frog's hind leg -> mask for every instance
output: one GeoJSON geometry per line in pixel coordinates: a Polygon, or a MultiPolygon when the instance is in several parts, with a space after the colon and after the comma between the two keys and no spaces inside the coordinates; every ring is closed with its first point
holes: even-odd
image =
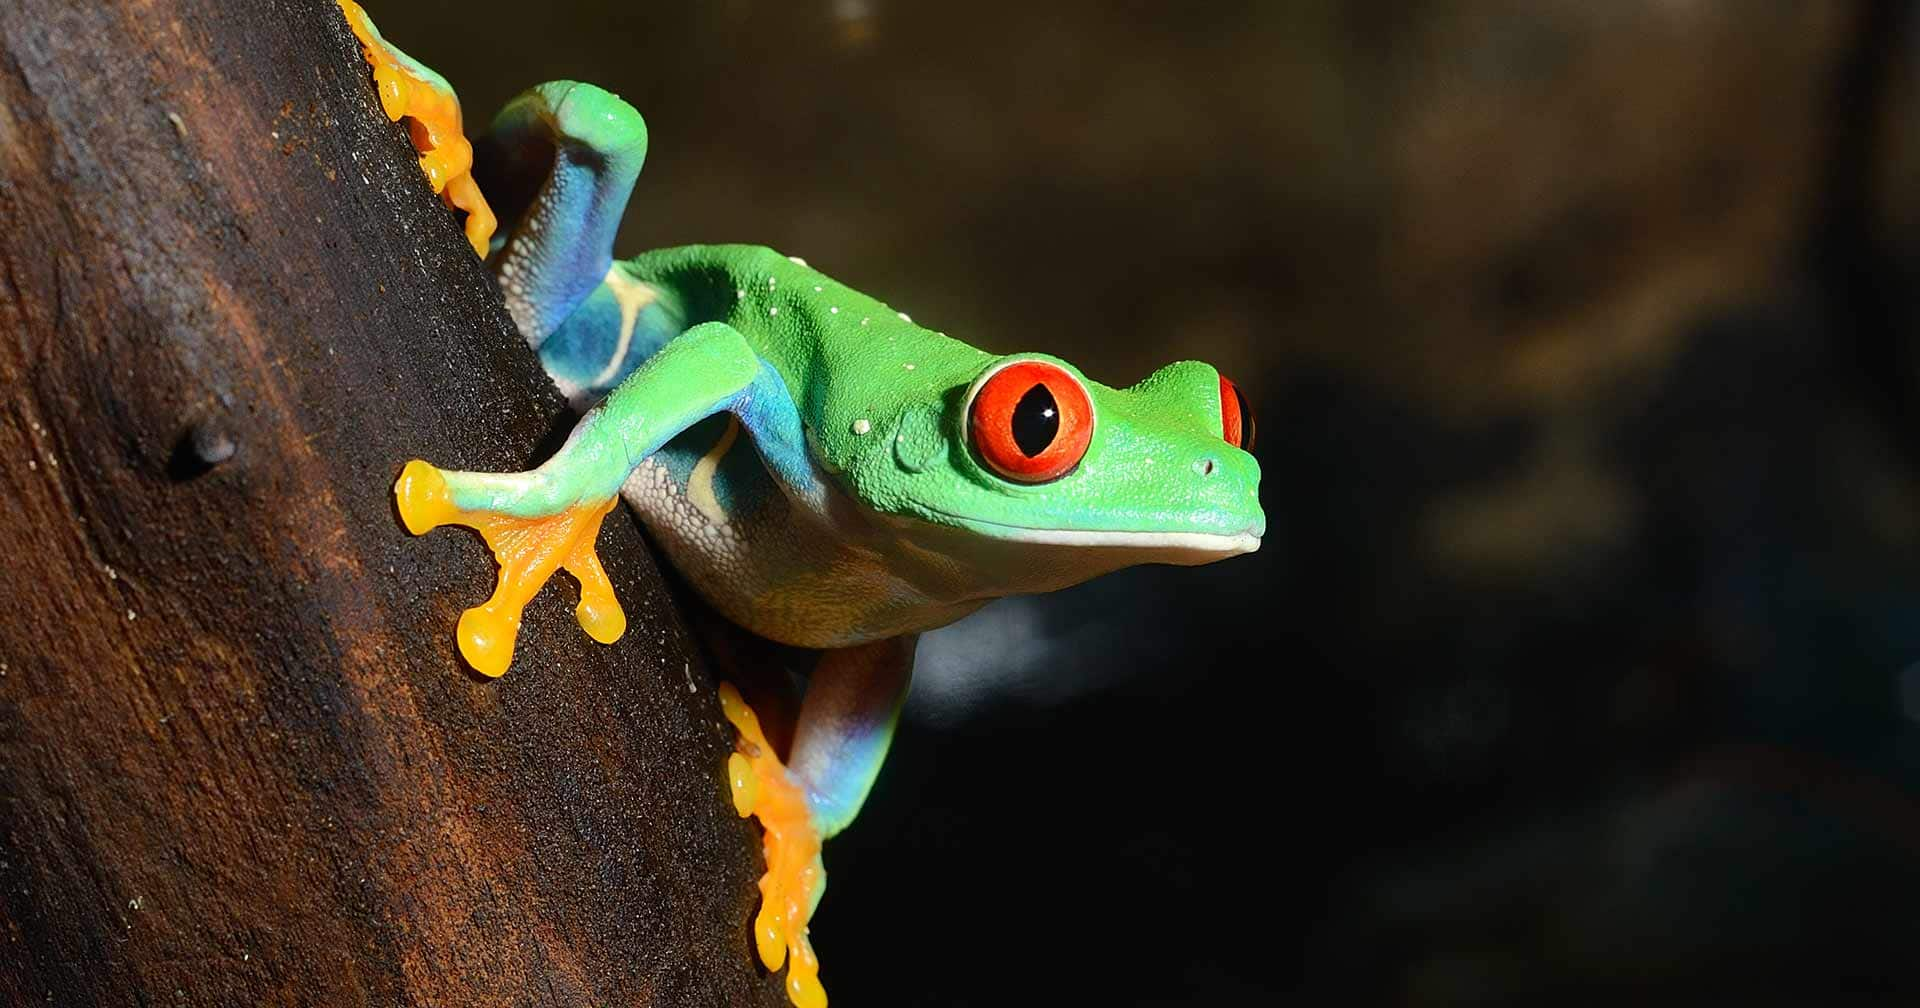
{"type": "Polygon", "coordinates": [[[791,1001],[801,1008],[825,1008],[826,996],[818,978],[819,965],[807,935],[807,925],[825,889],[825,872],[820,857],[822,841],[849,825],[865,800],[887,751],[908,686],[916,638],[910,635],[824,652],[807,688],[795,732],[790,761],[784,766],[754,715],[731,684],[722,684],[722,711],[739,734],[729,770],[737,812],[761,820],[766,872],[760,881],[763,902],[754,926],[757,950],[768,969],[788,968],[786,986],[791,1001]]]}
{"type": "MultiPolygon", "coordinates": [[[[632,290],[640,285],[611,271],[613,241],[629,195],[645,159],[648,132],[640,114],[619,97],[591,84],[553,80],[523,92],[502,109],[479,144],[481,168],[512,226],[495,250],[494,267],[510,313],[530,344],[547,356],[546,344],[605,283],[615,309],[644,308],[657,292],[632,290]]],[[[599,371],[608,363],[619,334],[602,323],[589,333],[576,335],[567,353],[572,357],[599,356],[597,361],[566,361],[574,372],[599,371]]]]}

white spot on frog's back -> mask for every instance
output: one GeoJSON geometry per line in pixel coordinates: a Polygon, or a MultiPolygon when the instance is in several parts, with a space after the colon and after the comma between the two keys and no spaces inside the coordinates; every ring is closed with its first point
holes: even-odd
{"type": "Polygon", "coordinates": [[[851,429],[852,433],[859,436],[863,436],[869,433],[871,429],[871,424],[869,420],[865,418],[861,418],[855,420],[852,424],[851,429]]]}

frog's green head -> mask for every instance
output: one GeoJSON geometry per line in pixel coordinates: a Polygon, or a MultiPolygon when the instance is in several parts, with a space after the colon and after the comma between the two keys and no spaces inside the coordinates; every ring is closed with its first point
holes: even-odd
{"type": "Polygon", "coordinates": [[[1235,387],[1209,365],[1192,361],[1166,366],[1131,388],[1113,389],[1088,380],[1071,364],[1039,353],[992,357],[973,351],[957,355],[922,380],[890,382],[887,393],[867,388],[857,415],[824,418],[842,450],[826,452],[855,497],[905,530],[906,545],[980,572],[992,588],[1007,593],[1048,590],[1137,563],[1198,564],[1256,550],[1266,524],[1258,499],[1259,465],[1250,454],[1253,415],[1235,387]]]}

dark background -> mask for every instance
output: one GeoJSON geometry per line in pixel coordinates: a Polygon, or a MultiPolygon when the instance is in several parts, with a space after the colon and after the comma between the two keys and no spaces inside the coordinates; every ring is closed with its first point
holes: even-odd
{"type": "Polygon", "coordinates": [[[813,929],[836,1006],[1066,1002],[1137,1005],[1328,1004],[1900,1003],[1920,982],[1920,404],[1911,283],[1920,254],[1920,29],[1906,4],[1836,0],[1457,0],[1450,2],[904,2],[391,2],[370,5],[386,34],[456,83],[475,129],[512,93],[543,78],[588,78],[624,94],[649,118],[653,146],[619,249],[739,240],[779,247],[983,349],[1054,351],[1115,386],[1180,357],[1214,361],[1258,404],[1269,536],[1260,554],[1201,569],[1140,568],[1047,598],[1003,602],[927,640],[906,724],[866,813],[827,853],[833,883],[813,929]]]}

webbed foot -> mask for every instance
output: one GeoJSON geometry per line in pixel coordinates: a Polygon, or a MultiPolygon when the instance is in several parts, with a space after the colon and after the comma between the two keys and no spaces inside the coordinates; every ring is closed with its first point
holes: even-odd
{"type": "Polygon", "coordinates": [[[594,549],[599,529],[618,497],[579,502],[547,514],[518,515],[487,505],[497,498],[500,486],[513,480],[533,478],[442,471],[419,459],[407,463],[394,489],[402,522],[416,536],[446,524],[466,525],[480,532],[500,565],[496,590],[486,602],[463,612],[456,635],[462,656],[479,672],[497,678],[510,666],[524,607],[556,569],[565,569],[580,582],[580,599],[575,612],[581,627],[596,641],[611,644],[623,635],[627,620],[594,549]]]}
{"type": "Polygon", "coordinates": [[[580,420],[559,450],[533,471],[515,473],[444,471],[418,459],[407,464],[393,487],[401,519],[417,535],[444,524],[464,524],[481,532],[500,563],[498,586],[491,599],[462,615],[458,639],[463,656],[480,672],[498,677],[509,665],[523,607],[557,568],[569,570],[581,583],[580,624],[594,639],[610,644],[623,634],[626,621],[594,549],[598,530],[631,472],[668,440],[701,419],[726,408],[751,386],[764,365],[740,333],[722,323],[703,323],[676,337],[580,420]]]}
{"type": "Polygon", "coordinates": [[[339,0],[339,5],[373,69],[377,91],[385,114],[394,122],[406,117],[412,143],[420,154],[419,162],[431,185],[449,207],[465,213],[465,235],[478,255],[485,259],[497,221],[472,176],[473,148],[465,137],[459,101],[447,80],[384,40],[364,10],[353,0],[339,0]]]}
{"type": "Polygon", "coordinates": [[[720,684],[722,712],[738,731],[736,752],[729,757],[729,774],[736,811],[743,817],[758,817],[764,830],[763,851],[767,869],[759,883],[763,901],[753,928],[758,952],[769,971],[788,965],[786,987],[790,1000],[800,1008],[825,1008],[828,999],[818,978],[819,964],[808,939],[807,924],[825,888],[825,872],[821,860],[822,832],[814,821],[803,789],[784,766],[762,732],[756,716],[729,682],[720,684]]]}

